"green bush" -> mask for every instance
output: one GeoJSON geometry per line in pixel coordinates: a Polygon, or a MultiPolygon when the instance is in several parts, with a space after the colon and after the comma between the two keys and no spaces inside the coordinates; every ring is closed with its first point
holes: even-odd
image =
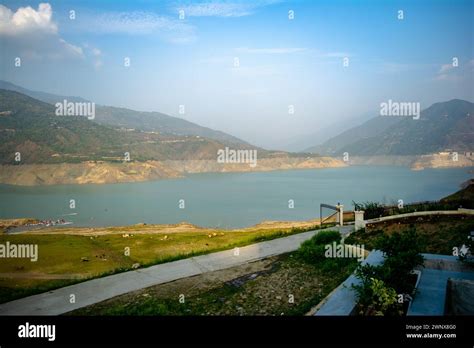
{"type": "Polygon", "coordinates": [[[339,232],[335,231],[322,231],[314,236],[310,239],[302,243],[296,254],[299,259],[307,263],[315,265],[324,272],[333,272],[347,266],[355,261],[354,259],[342,258],[327,258],[325,255],[326,249],[326,245],[329,245],[333,243],[340,244],[341,240],[341,236],[339,232]]]}
{"type": "Polygon", "coordinates": [[[309,263],[313,263],[321,261],[325,259],[325,245],[322,245],[314,244],[309,241],[305,241],[301,246],[297,252],[297,256],[304,261],[309,263]]]}
{"type": "Polygon", "coordinates": [[[400,293],[411,293],[414,285],[409,282],[411,272],[414,268],[423,264],[423,258],[421,254],[423,249],[424,241],[417,235],[416,230],[413,228],[402,232],[385,235],[376,240],[375,244],[376,248],[384,252],[386,257],[380,271],[382,279],[390,286],[400,293]]]}
{"type": "Polygon", "coordinates": [[[313,243],[316,245],[323,245],[330,244],[333,242],[339,243],[341,239],[341,234],[337,231],[323,231],[318,233],[309,240],[307,241],[313,243]]]}
{"type": "Polygon", "coordinates": [[[371,277],[370,277],[359,285],[354,285],[353,287],[357,294],[359,301],[359,307],[360,311],[359,314],[364,315],[387,315],[400,314],[401,307],[397,301],[397,293],[394,288],[389,287],[381,280],[371,277]]]}
{"type": "MultiPolygon", "coordinates": [[[[361,285],[353,285],[358,297],[359,304],[363,313],[369,313],[373,310],[378,313],[384,305],[378,301],[374,292],[377,289],[382,291],[382,285],[390,290],[383,290],[388,293],[395,292],[395,294],[412,294],[415,285],[410,280],[414,279],[411,271],[416,267],[423,264],[423,256],[420,254],[423,249],[423,242],[417,234],[415,229],[410,229],[403,232],[394,233],[390,235],[385,234],[375,242],[376,248],[384,252],[385,256],[385,260],[382,264],[377,266],[369,265],[360,265],[356,270],[356,277],[361,280],[361,285]],[[374,279],[380,281],[374,284],[374,279]]],[[[394,313],[392,308],[390,307],[389,313],[394,313]]]]}
{"type": "Polygon", "coordinates": [[[384,205],[377,202],[369,202],[358,203],[353,201],[354,209],[354,210],[359,211],[364,211],[364,218],[367,219],[371,219],[380,217],[385,215],[385,211],[386,207],[384,205]]]}
{"type": "Polygon", "coordinates": [[[325,246],[334,242],[339,243],[341,239],[340,233],[336,231],[323,231],[318,233],[310,239],[302,243],[300,247],[297,252],[297,256],[304,261],[310,263],[316,263],[326,259],[325,254],[325,246]]]}

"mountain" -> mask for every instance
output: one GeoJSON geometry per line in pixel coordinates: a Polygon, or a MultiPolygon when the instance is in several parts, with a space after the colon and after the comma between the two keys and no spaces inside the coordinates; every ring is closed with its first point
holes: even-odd
{"type": "Polygon", "coordinates": [[[326,141],[322,144],[308,149],[310,152],[328,155],[339,156],[346,152],[353,156],[368,156],[389,155],[398,156],[431,154],[443,151],[472,151],[474,147],[474,104],[465,100],[454,99],[449,101],[436,103],[421,112],[419,119],[402,116],[378,116],[356,127],[350,129],[326,141]]]}
{"type": "Polygon", "coordinates": [[[15,185],[38,185],[134,182],[181,177],[189,173],[220,172],[238,172],[337,167],[346,166],[342,161],[317,155],[269,151],[244,144],[235,144],[230,148],[248,159],[219,161],[219,151],[227,151],[230,144],[199,136],[174,135],[113,127],[96,123],[83,116],[70,116],[56,115],[56,107],[18,92],[0,89],[0,183],[15,185]],[[239,150],[252,150],[253,160],[249,158],[250,154],[239,150]]]}
{"type": "Polygon", "coordinates": [[[362,124],[349,129],[325,141],[321,144],[306,149],[306,151],[314,153],[325,153],[334,155],[338,155],[342,152],[345,152],[352,144],[372,137],[382,133],[392,126],[400,121],[400,119],[395,117],[380,117],[373,118],[367,121],[362,124]]]}
{"type": "Polygon", "coordinates": [[[372,118],[373,113],[367,113],[367,114],[337,120],[330,124],[310,133],[291,137],[290,140],[283,141],[280,147],[282,150],[300,152],[318,152],[313,150],[315,147],[345,131],[362,123],[372,118]]]}
{"type": "MultiPolygon", "coordinates": [[[[163,160],[204,159],[215,159],[217,151],[228,145],[211,139],[193,136],[173,136],[135,130],[123,130],[99,124],[81,116],[56,116],[54,106],[15,91],[5,90],[0,89],[0,164],[14,163],[15,152],[21,152],[21,163],[48,163],[81,162],[87,160],[96,160],[117,162],[123,161],[125,152],[129,152],[131,159],[135,161],[163,160]]],[[[242,145],[238,148],[250,148],[250,145],[242,145]]],[[[267,153],[263,150],[260,150],[263,157],[267,153]]]]}
{"type": "Polygon", "coordinates": [[[189,121],[157,112],[141,112],[128,109],[108,106],[97,106],[96,111],[96,116],[95,121],[101,124],[119,127],[136,129],[146,131],[153,131],[173,135],[185,135],[205,137],[233,145],[234,144],[242,144],[249,145],[248,143],[229,134],[198,125],[189,121]]]}
{"type": "MultiPolygon", "coordinates": [[[[185,120],[157,112],[143,112],[122,108],[96,105],[96,116],[94,121],[100,124],[123,128],[133,129],[151,132],[152,131],[170,135],[198,136],[216,140],[232,145],[244,144],[249,145],[248,143],[231,135],[205,127],[196,124],[185,120]]],[[[9,82],[0,80],[0,89],[15,91],[47,103],[52,104],[66,100],[72,102],[87,102],[84,98],[69,96],[63,96],[30,90],[16,85],[9,82]]]]}
{"type": "Polygon", "coordinates": [[[0,80],[0,89],[15,91],[20,93],[42,101],[47,103],[54,104],[59,101],[63,101],[65,99],[72,102],[84,102],[88,101],[80,97],[68,96],[61,96],[44,92],[34,91],[21,87],[6,81],[0,80]]]}

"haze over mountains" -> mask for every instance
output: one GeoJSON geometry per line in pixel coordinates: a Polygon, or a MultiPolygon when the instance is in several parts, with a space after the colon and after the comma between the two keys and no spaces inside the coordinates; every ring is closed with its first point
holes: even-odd
{"type": "MultiPolygon", "coordinates": [[[[216,172],[263,171],[282,169],[295,169],[337,167],[348,165],[339,158],[346,151],[352,156],[382,157],[386,164],[395,164],[391,157],[404,157],[401,164],[417,169],[428,167],[463,166],[472,166],[472,158],[465,157],[456,163],[438,156],[418,156],[443,151],[472,151],[474,147],[474,104],[460,99],[437,103],[422,111],[418,120],[408,117],[378,117],[371,119],[328,140],[319,146],[310,149],[314,154],[270,151],[254,147],[230,135],[212,130],[177,118],[157,113],[145,113],[121,108],[97,106],[96,119],[90,120],[82,116],[57,116],[54,103],[63,100],[83,102],[82,98],[57,96],[50,94],[25,90],[20,87],[3,83],[2,85],[42,98],[45,102],[16,91],[0,89],[0,164],[4,164],[0,173],[0,182],[23,185],[131,182],[183,176],[189,173],[216,172]],[[258,150],[258,165],[254,168],[244,164],[221,164],[216,161],[218,151],[227,147],[243,150],[258,150]],[[15,161],[15,155],[21,152],[21,162],[15,161]],[[126,153],[130,154],[130,163],[123,159],[126,153]],[[333,157],[321,157],[319,153],[333,157]]],[[[379,164],[372,162],[352,162],[348,164],[379,164]]]]}
{"type": "MultiPolygon", "coordinates": [[[[21,163],[46,163],[77,162],[88,160],[122,161],[126,152],[131,153],[131,160],[144,161],[151,160],[214,159],[218,150],[231,144],[197,136],[171,135],[167,133],[147,132],[136,130],[126,130],[103,125],[89,120],[85,117],[79,116],[68,117],[55,115],[55,106],[14,91],[0,90],[0,145],[1,163],[14,163],[15,152],[21,152],[21,163]]],[[[242,142],[238,147],[243,149],[252,147],[242,142]]],[[[262,150],[261,157],[265,156],[266,152],[262,150]]]]}
{"type": "MultiPolygon", "coordinates": [[[[291,143],[282,143],[281,149],[298,152],[304,152],[332,156],[340,156],[345,152],[359,156],[370,156],[391,155],[400,156],[428,154],[446,150],[461,151],[472,151],[474,147],[473,103],[457,99],[446,102],[436,103],[422,111],[420,120],[414,120],[409,117],[380,116],[370,117],[368,113],[358,117],[348,118],[342,122],[336,122],[331,126],[312,132],[306,136],[296,137],[291,143]],[[316,145],[308,147],[312,143],[316,145]]],[[[164,136],[197,136],[216,141],[228,146],[248,148],[250,144],[232,135],[201,126],[192,122],[158,112],[143,112],[119,107],[96,105],[96,116],[93,122],[110,127],[149,132],[157,132],[164,136]]],[[[40,91],[33,91],[0,79],[0,89],[15,91],[52,105],[65,100],[76,102],[86,102],[86,99],[75,96],[62,96],[40,91]]]]}
{"type": "MultiPolygon", "coordinates": [[[[244,141],[226,133],[201,126],[183,119],[174,117],[158,112],[143,112],[122,108],[107,106],[96,105],[96,116],[94,121],[101,124],[117,127],[129,128],[146,131],[157,131],[163,134],[178,135],[186,135],[199,136],[224,142],[230,144],[249,144],[244,141]]],[[[0,89],[15,91],[47,103],[52,104],[65,100],[73,102],[83,102],[88,101],[83,98],[74,96],[62,96],[44,92],[34,91],[18,86],[9,82],[0,80],[0,89]]]]}
{"type": "Polygon", "coordinates": [[[474,103],[463,100],[454,99],[449,101],[434,104],[422,111],[419,120],[404,116],[378,116],[367,121],[360,125],[345,131],[319,145],[306,149],[310,152],[333,156],[341,156],[345,151],[351,155],[364,156],[377,156],[384,155],[399,156],[433,154],[442,151],[474,151],[474,103]]]}
{"type": "MultiPolygon", "coordinates": [[[[0,89],[0,183],[23,185],[73,184],[131,182],[180,177],[189,173],[264,171],[285,169],[336,167],[345,166],[342,161],[313,154],[304,154],[270,151],[252,146],[244,142],[236,142],[235,138],[223,134],[226,140],[220,141],[196,135],[176,135],[169,131],[169,127],[179,127],[183,133],[183,124],[169,116],[153,120],[153,125],[167,130],[163,133],[155,128],[151,131],[125,128],[122,123],[114,125],[101,124],[82,116],[70,116],[56,115],[56,107],[52,104],[41,101],[15,91],[0,89]],[[231,161],[222,163],[217,160],[218,152],[229,148],[236,151],[258,151],[258,166],[251,166],[246,162],[231,161]]],[[[132,114],[132,121],[141,121],[141,113],[120,108],[106,107],[111,124],[120,119],[128,120],[128,115],[132,114]]],[[[188,131],[204,128],[194,125],[188,131]]],[[[153,113],[145,117],[153,118],[153,113]]]]}
{"type": "Polygon", "coordinates": [[[300,152],[306,152],[307,150],[319,145],[349,129],[359,125],[373,118],[374,112],[369,112],[354,117],[350,117],[343,120],[337,119],[331,124],[309,132],[306,135],[292,136],[290,141],[283,141],[280,147],[282,150],[300,152]]]}

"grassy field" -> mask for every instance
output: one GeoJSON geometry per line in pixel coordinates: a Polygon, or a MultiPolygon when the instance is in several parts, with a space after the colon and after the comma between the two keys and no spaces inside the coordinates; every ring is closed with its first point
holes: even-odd
{"type": "MultiPolygon", "coordinates": [[[[300,251],[242,266],[229,270],[217,271],[156,286],[120,296],[97,304],[74,311],[69,315],[303,315],[316,305],[353,272],[357,264],[356,260],[320,259],[313,263],[301,258],[303,247],[300,251]],[[185,302],[179,302],[179,294],[185,295],[185,302]],[[288,302],[291,294],[294,298],[294,303],[288,302]]],[[[396,231],[404,231],[415,226],[417,231],[425,241],[424,252],[446,254],[451,254],[452,247],[464,242],[469,232],[474,229],[474,217],[431,216],[427,217],[407,218],[369,226],[364,230],[352,234],[345,240],[345,244],[365,244],[366,248],[372,249],[374,241],[384,233],[390,234],[396,231]]]]}
{"type": "Polygon", "coordinates": [[[0,302],[4,302],[25,296],[92,278],[132,269],[133,264],[138,264],[142,267],[196,255],[223,250],[315,229],[316,226],[300,228],[278,228],[252,229],[245,231],[194,230],[190,232],[163,233],[159,232],[153,233],[147,225],[148,233],[140,233],[138,228],[133,226],[129,228],[110,228],[110,233],[85,235],[78,235],[63,233],[51,233],[45,234],[29,233],[12,235],[4,234],[0,235],[0,244],[4,244],[8,241],[12,244],[38,244],[38,262],[32,262],[28,259],[13,258],[3,259],[0,265],[0,302]],[[125,255],[126,248],[129,248],[129,256],[125,255]]]}

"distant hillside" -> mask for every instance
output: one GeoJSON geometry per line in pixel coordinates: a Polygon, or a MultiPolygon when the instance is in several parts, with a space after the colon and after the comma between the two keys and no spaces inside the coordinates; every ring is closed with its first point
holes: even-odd
{"type": "Polygon", "coordinates": [[[318,146],[310,148],[309,152],[331,155],[341,155],[346,151],[353,156],[404,155],[418,155],[434,153],[447,150],[463,152],[462,151],[474,151],[474,103],[462,100],[455,99],[450,101],[434,104],[421,112],[420,119],[416,120],[410,117],[379,116],[368,121],[359,126],[350,129],[318,146]]]}
{"type": "Polygon", "coordinates": [[[147,131],[156,131],[164,134],[179,135],[189,135],[205,137],[230,144],[249,144],[244,141],[226,133],[197,125],[189,121],[157,112],[141,112],[123,108],[104,106],[97,106],[95,121],[101,124],[126,128],[130,128],[147,131]]]}
{"type": "Polygon", "coordinates": [[[258,151],[258,165],[253,167],[246,163],[221,163],[217,161],[217,152],[229,146],[225,143],[199,136],[182,136],[113,127],[96,123],[83,116],[57,116],[55,106],[14,91],[0,89],[0,183],[15,185],[38,185],[133,182],[181,177],[189,173],[220,172],[238,172],[337,167],[346,166],[341,160],[321,157],[317,155],[269,151],[244,144],[233,144],[232,150],[242,150],[249,149],[258,151]],[[15,155],[19,151],[22,161],[15,162],[15,155]],[[130,154],[130,162],[124,160],[126,151],[130,154]]]}
{"type": "MultiPolygon", "coordinates": [[[[137,131],[125,131],[95,123],[82,116],[56,116],[54,106],[17,92],[0,89],[0,164],[14,164],[15,152],[21,152],[21,163],[48,163],[79,162],[87,160],[123,161],[125,151],[129,152],[132,160],[136,161],[159,160],[207,159],[215,159],[218,149],[224,148],[225,144],[209,139],[193,136],[173,136],[137,131]]],[[[262,150],[260,155],[264,156],[266,152],[262,150]]],[[[251,147],[242,144],[241,148],[251,147]]]]}
{"type": "Polygon", "coordinates": [[[15,91],[24,94],[33,98],[50,104],[54,104],[59,101],[63,101],[65,98],[69,101],[76,102],[83,102],[88,100],[79,97],[69,96],[62,96],[44,92],[34,91],[21,87],[6,81],[0,80],[0,89],[15,91]]]}
{"type": "Polygon", "coordinates": [[[369,113],[363,114],[353,117],[347,117],[343,119],[337,118],[329,125],[320,127],[316,130],[304,135],[294,135],[288,140],[282,140],[279,148],[286,151],[307,152],[311,152],[316,153],[316,151],[312,151],[315,147],[336,136],[347,130],[359,125],[373,117],[374,113],[369,113]]]}
{"type": "Polygon", "coordinates": [[[379,117],[373,118],[358,126],[349,129],[333,137],[319,145],[311,147],[306,150],[308,152],[334,155],[338,155],[343,152],[346,152],[348,147],[349,149],[353,143],[365,140],[375,136],[385,131],[390,127],[400,121],[400,119],[392,117],[379,117]]]}
{"type": "MultiPolygon", "coordinates": [[[[123,108],[96,105],[96,113],[95,122],[116,127],[129,128],[146,131],[153,131],[171,135],[178,135],[199,136],[212,139],[229,144],[249,144],[244,141],[226,133],[201,126],[185,120],[157,112],[141,112],[123,108]]],[[[30,90],[16,85],[9,82],[0,80],[0,89],[15,91],[47,103],[52,104],[66,100],[74,102],[82,102],[87,100],[79,97],[63,96],[30,90]]]]}
{"type": "Polygon", "coordinates": [[[462,189],[440,200],[443,203],[456,203],[460,206],[471,209],[474,208],[474,179],[471,179],[462,184],[462,189]]]}

